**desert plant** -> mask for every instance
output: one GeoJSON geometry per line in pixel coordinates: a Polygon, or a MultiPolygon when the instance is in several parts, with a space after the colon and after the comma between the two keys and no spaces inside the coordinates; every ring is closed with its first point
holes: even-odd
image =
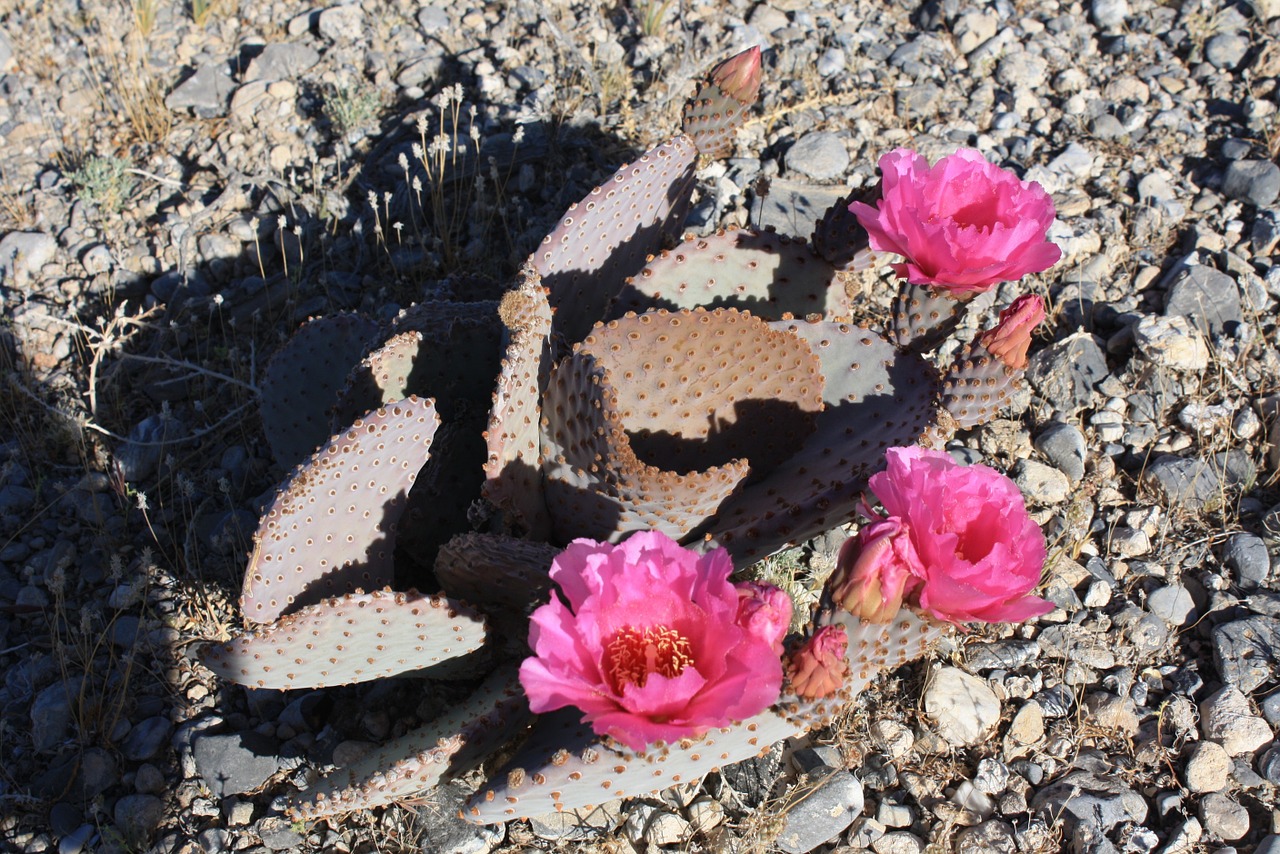
{"type": "Polygon", "coordinates": [[[98,206],[101,211],[112,214],[117,213],[123,208],[133,184],[129,171],[132,165],[126,160],[115,156],[94,155],[87,156],[77,167],[68,170],[67,177],[76,189],[79,197],[98,206]]]}
{"type": "MultiPolygon", "coordinates": [[[[352,314],[312,321],[272,360],[263,383],[263,422],[282,462],[320,447],[292,474],[261,521],[243,587],[242,612],[256,628],[206,654],[216,673],[247,686],[286,688],[358,682],[442,665],[486,645],[499,657],[525,658],[528,613],[559,585],[575,603],[570,577],[585,548],[609,556],[637,540],[713,555],[716,566],[753,561],[854,519],[868,485],[910,497],[886,501],[872,537],[851,546],[806,631],[782,648],[779,634],[760,633],[785,679],[776,702],[737,721],[702,723],[664,743],[584,722],[580,710],[545,705],[507,769],[496,772],[467,808],[467,819],[488,823],[660,790],[830,721],[879,672],[915,657],[958,619],[1020,619],[1038,611],[1004,609],[1035,584],[1039,569],[1032,552],[1014,590],[998,589],[957,616],[936,607],[936,584],[947,584],[930,541],[909,540],[892,521],[919,505],[912,474],[893,473],[893,459],[944,468],[944,460],[889,449],[942,443],[956,428],[988,421],[1020,378],[1030,333],[1042,315],[1038,300],[1014,304],[995,326],[940,369],[926,355],[956,327],[968,297],[1014,270],[988,270],[979,246],[948,260],[907,240],[886,248],[908,258],[899,294],[884,331],[853,325],[844,278],[875,261],[867,242],[887,244],[897,212],[951,230],[955,247],[979,231],[972,221],[910,210],[898,196],[921,176],[885,168],[887,192],[879,210],[840,202],[818,223],[812,243],[748,229],[677,239],[692,193],[697,159],[724,156],[760,85],[760,55],[753,49],[720,65],[684,111],[684,131],[619,170],[569,211],[524,266],[514,287],[490,302],[433,301],[409,309],[385,329],[352,314]],[[418,564],[445,591],[429,597],[404,587],[418,564]],[[883,554],[914,555],[911,573],[886,563],[883,554]]],[[[527,664],[495,669],[466,704],[323,779],[293,802],[295,815],[308,819],[403,799],[473,767],[532,720],[527,664]]],[[[785,632],[791,607],[758,590],[762,611],[785,632]]],[[[975,171],[966,188],[999,179],[961,158],[945,168],[975,171]]],[[[1018,233],[1022,246],[999,246],[997,254],[1053,254],[1018,233]]],[[[1021,184],[992,195],[1004,199],[1048,203],[1021,184]]],[[[689,650],[677,640],[670,663],[677,673],[689,650]]],[[[1008,489],[978,485],[974,494],[1008,496],[1008,489]]],[[[745,607],[736,620],[744,632],[755,611],[745,607]]]]}

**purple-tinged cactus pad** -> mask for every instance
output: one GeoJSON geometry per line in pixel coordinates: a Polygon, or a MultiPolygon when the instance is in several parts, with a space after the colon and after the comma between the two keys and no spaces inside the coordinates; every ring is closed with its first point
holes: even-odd
{"type": "Polygon", "coordinates": [[[348,373],[361,357],[369,340],[377,330],[376,322],[357,314],[345,313],[311,320],[297,331],[269,362],[261,386],[261,416],[265,435],[276,461],[291,467],[312,453],[331,433],[329,412],[348,373]]]}
{"type": "Polygon", "coordinates": [[[812,236],[812,245],[815,252],[840,270],[866,269],[874,265],[876,256],[870,249],[867,234],[849,208],[850,203],[857,202],[874,204],[880,195],[879,183],[855,190],[837,202],[816,222],[812,236]]]}
{"type": "Polygon", "coordinates": [[[657,308],[727,307],[745,310],[764,320],[781,320],[787,315],[800,318],[818,314],[827,319],[847,318],[849,311],[848,298],[832,264],[814,253],[804,241],[771,232],[730,229],[705,237],[688,236],[673,249],[663,251],[628,281],[608,311],[605,318],[617,318],[629,311],[642,312],[657,308]]]}
{"type": "Polygon", "coordinates": [[[973,294],[954,296],[943,290],[911,284],[903,280],[893,303],[889,333],[892,340],[901,348],[921,353],[927,352],[935,348],[955,330],[967,309],[967,302],[973,294]]]}
{"type": "Polygon", "coordinates": [[[993,356],[979,342],[973,342],[964,348],[949,368],[945,377],[942,392],[942,405],[954,420],[956,427],[963,429],[979,425],[994,419],[1001,409],[1010,403],[1012,393],[1016,388],[1024,372],[1012,369],[993,356]]]}
{"type": "Polygon", "coordinates": [[[726,547],[736,560],[758,560],[791,543],[800,542],[848,521],[854,513],[867,478],[883,466],[885,448],[913,444],[933,422],[938,385],[935,369],[916,355],[900,352],[878,335],[864,328],[832,322],[782,321],[771,325],[804,339],[821,361],[825,379],[824,406],[815,431],[790,458],[726,503],[715,519],[694,534],[709,534],[714,544],[726,547]]]}
{"type": "Polygon", "coordinates": [[[549,577],[550,566],[561,549],[549,544],[492,534],[466,533],[454,537],[440,549],[435,565],[436,578],[447,592],[459,598],[521,610],[546,602],[553,584],[549,577]]]}
{"type": "Polygon", "coordinates": [[[416,728],[372,751],[350,766],[336,769],[296,797],[288,810],[295,820],[309,820],[386,805],[409,798],[468,772],[530,719],[527,703],[517,681],[515,668],[509,668],[493,673],[463,704],[427,725],[416,728]]]}
{"type": "MultiPolygon", "coordinates": [[[[470,529],[469,512],[472,503],[480,498],[485,479],[483,466],[487,449],[483,434],[486,421],[485,413],[464,405],[455,407],[453,417],[442,424],[434,437],[430,457],[420,471],[410,491],[403,517],[397,528],[397,544],[402,554],[424,569],[431,566],[440,547],[459,531],[470,529]]],[[[413,576],[400,586],[416,586],[421,583],[413,576]]]]}
{"type": "Polygon", "coordinates": [[[550,525],[543,496],[539,431],[541,396],[546,385],[552,356],[551,341],[552,311],[537,273],[526,266],[519,287],[505,295],[498,311],[507,330],[507,343],[484,437],[487,444],[484,496],[496,506],[509,513],[531,538],[544,539],[550,525]]]}
{"type": "Polygon", "coordinates": [[[432,401],[411,398],[378,410],[331,439],[292,474],[260,522],[242,590],[242,611],[247,621],[265,624],[292,610],[359,589],[376,589],[391,584],[395,532],[407,495],[426,459],[439,422],[432,401]]]}
{"type": "Polygon", "coordinates": [[[722,158],[732,154],[735,133],[745,122],[748,111],[757,100],[761,78],[761,59],[759,47],[751,47],[716,66],[694,96],[684,107],[682,126],[684,132],[692,137],[701,155],[711,158],[722,158]]]}
{"type": "Polygon", "coordinates": [[[484,618],[468,606],[446,597],[383,590],[370,593],[354,593],[321,601],[231,641],[209,648],[203,657],[207,666],[222,678],[252,687],[280,689],[315,688],[367,681],[425,668],[472,651],[482,646],[486,633],[484,618]]]}
{"type": "Polygon", "coordinates": [[[677,784],[690,782],[726,765],[761,754],[776,743],[827,724],[879,674],[922,656],[949,627],[938,626],[904,610],[888,625],[864,623],[841,611],[837,618],[848,629],[850,673],[844,690],[832,698],[810,701],[785,694],[775,706],[743,722],[710,731],[701,737],[663,745],[653,745],[641,755],[613,746],[580,721],[582,713],[571,708],[540,717],[530,737],[511,760],[473,797],[463,816],[476,823],[494,823],[556,811],[586,809],[615,798],[645,796],[677,784]]]}
{"type": "Polygon", "coordinates": [[[681,135],[663,143],[623,167],[581,201],[571,206],[557,227],[535,251],[529,260],[548,289],[551,306],[555,309],[555,329],[569,341],[579,341],[599,318],[626,278],[641,269],[648,257],[677,235],[686,214],[693,187],[697,148],[689,137],[681,135]]]}

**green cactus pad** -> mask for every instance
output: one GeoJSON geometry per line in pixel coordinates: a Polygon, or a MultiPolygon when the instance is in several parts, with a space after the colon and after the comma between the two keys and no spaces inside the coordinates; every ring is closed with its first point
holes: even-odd
{"type": "Polygon", "coordinates": [[[693,139],[701,155],[712,158],[722,158],[733,154],[734,133],[745,123],[748,112],[757,99],[760,79],[760,47],[752,47],[718,65],[709,75],[709,80],[701,85],[697,93],[683,108],[682,130],[693,139]]]}
{"type": "Polygon", "coordinates": [[[828,724],[879,674],[922,656],[949,628],[924,620],[904,609],[890,625],[864,624],[842,611],[836,619],[849,631],[849,675],[844,689],[835,697],[809,701],[784,694],[778,704],[745,721],[672,744],[654,745],[639,755],[598,736],[581,719],[581,711],[570,708],[542,716],[517,754],[471,799],[463,817],[478,823],[494,823],[556,811],[587,809],[610,799],[650,795],[677,784],[696,781],[713,770],[763,753],[776,743],[828,724]]]}
{"type": "Polygon", "coordinates": [[[456,402],[467,401],[477,406],[487,406],[500,361],[502,330],[495,302],[459,303],[435,301],[419,304],[401,313],[388,330],[384,345],[371,352],[351,370],[332,415],[335,426],[344,425],[378,407],[414,395],[433,398],[443,419],[451,420],[456,402]]]}
{"type": "Polygon", "coordinates": [[[805,343],[745,313],[729,309],[671,312],[659,311],[600,324],[553,373],[544,408],[544,459],[549,503],[557,534],[566,539],[582,536],[616,539],[630,531],[653,526],[678,539],[714,512],[750,470],[766,470],[782,459],[813,430],[815,414],[821,407],[822,382],[817,359],[805,343]]]}
{"type": "Polygon", "coordinates": [[[347,374],[360,358],[369,340],[378,330],[375,322],[358,314],[346,313],[311,320],[297,331],[269,362],[261,384],[261,416],[265,433],[275,459],[286,466],[292,466],[312,453],[331,434],[329,412],[347,374]]]}
{"type": "Polygon", "coordinates": [[[487,445],[483,494],[493,504],[511,515],[515,523],[534,539],[545,539],[550,524],[543,495],[539,430],[541,398],[550,367],[552,312],[538,274],[529,266],[521,271],[521,284],[505,296],[498,310],[507,331],[507,343],[484,437],[487,445]]]}
{"type": "Polygon", "coordinates": [[[242,590],[242,610],[246,621],[268,623],[286,612],[358,589],[376,589],[391,583],[395,532],[407,495],[426,459],[439,421],[431,401],[411,398],[381,409],[354,423],[345,433],[337,434],[293,473],[260,522],[242,590]]]}
{"type": "Polygon", "coordinates": [[[463,704],[431,723],[412,730],[369,753],[350,766],[337,769],[294,798],[288,810],[293,819],[305,821],[382,806],[405,799],[462,775],[480,763],[486,755],[521,728],[531,717],[513,667],[493,673],[463,704]]]}
{"type": "Polygon", "coordinates": [[[910,284],[903,279],[893,304],[889,335],[899,347],[922,353],[927,352],[935,348],[955,330],[966,311],[968,299],[972,298],[973,294],[954,296],[943,290],[910,284]]]}
{"type": "Polygon", "coordinates": [[[465,599],[520,610],[545,602],[553,585],[548,575],[552,562],[562,549],[552,545],[495,534],[465,533],[454,537],[440,549],[435,566],[436,578],[449,594],[465,599]]]}
{"type": "Polygon", "coordinates": [[[571,206],[555,230],[545,238],[529,259],[549,291],[550,304],[555,310],[555,329],[570,341],[579,341],[603,312],[624,281],[643,267],[648,256],[660,250],[666,241],[674,238],[683,224],[693,188],[697,148],[689,137],[680,135],[657,146],[632,163],[624,166],[577,204],[571,206]]]}
{"type": "Polygon", "coordinates": [[[886,447],[912,445],[933,422],[938,384],[934,368],[916,355],[898,351],[880,336],[864,328],[828,322],[782,321],[771,325],[806,340],[821,360],[825,378],[824,411],[819,417],[816,430],[789,459],[726,503],[715,519],[694,533],[692,540],[708,534],[714,543],[726,547],[736,560],[759,560],[790,543],[801,542],[849,520],[855,510],[867,478],[882,467],[886,447]]]}
{"type": "Polygon", "coordinates": [[[983,424],[995,418],[1001,409],[1010,403],[1012,394],[1025,372],[1009,368],[1000,359],[993,357],[980,342],[972,342],[964,348],[949,368],[944,379],[941,404],[954,420],[956,427],[963,429],[983,424]]]}
{"type": "Polygon", "coordinates": [[[817,314],[831,320],[849,316],[848,299],[831,263],[815,254],[803,240],[772,233],[731,228],[706,237],[687,236],[675,249],[663,251],[628,281],[606,313],[606,318],[617,318],[629,311],[641,312],[656,308],[730,307],[740,309],[767,320],[781,320],[787,315],[800,318],[817,314]]]}
{"type": "Polygon", "coordinates": [[[205,664],[219,676],[250,687],[284,689],[304,687],[315,688],[367,681],[425,668],[480,648],[486,636],[484,619],[470,607],[449,598],[387,589],[370,593],[353,593],[319,602],[229,642],[209,648],[203,657],[205,664]]]}

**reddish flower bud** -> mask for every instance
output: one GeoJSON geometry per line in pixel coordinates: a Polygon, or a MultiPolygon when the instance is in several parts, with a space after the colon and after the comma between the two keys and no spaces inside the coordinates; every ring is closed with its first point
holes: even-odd
{"type": "Polygon", "coordinates": [[[787,678],[794,693],[805,699],[827,698],[835,695],[843,686],[848,673],[848,664],[845,656],[848,645],[848,637],[844,626],[834,625],[821,628],[801,647],[792,655],[787,665],[787,678]]]}
{"type": "Polygon", "coordinates": [[[998,358],[1011,369],[1022,370],[1027,367],[1027,353],[1031,340],[1031,333],[1046,317],[1042,298],[1036,295],[1025,295],[1016,299],[1009,307],[1002,311],[995,327],[983,333],[979,338],[980,343],[994,356],[998,358]]]}
{"type": "Polygon", "coordinates": [[[754,46],[719,64],[709,75],[710,80],[724,92],[745,106],[756,102],[762,75],[760,47],[754,46]]]}
{"type": "Polygon", "coordinates": [[[869,524],[842,546],[838,559],[835,583],[832,588],[835,602],[845,610],[866,621],[887,624],[895,617],[909,588],[918,583],[911,569],[916,560],[902,521],[896,518],[886,518],[869,524]]]}

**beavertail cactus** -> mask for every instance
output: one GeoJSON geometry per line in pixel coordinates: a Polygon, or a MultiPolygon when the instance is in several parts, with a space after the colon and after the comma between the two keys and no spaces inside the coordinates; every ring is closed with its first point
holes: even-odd
{"type": "MultiPolygon", "coordinates": [[[[868,505],[867,482],[912,445],[940,446],[956,429],[989,420],[1021,378],[1029,335],[1044,312],[1038,298],[1021,299],[947,365],[930,356],[956,328],[970,296],[994,283],[988,237],[1029,248],[1020,268],[1037,269],[1052,253],[1035,234],[1009,222],[1008,197],[1043,221],[1043,193],[963,157],[932,168],[969,177],[958,205],[916,161],[886,176],[886,199],[849,196],[819,220],[812,243],[747,228],[679,238],[700,158],[726,155],[759,90],[762,57],[754,48],[718,66],[684,111],[684,131],[627,165],[569,209],[498,302],[427,302],[383,328],[353,316],[308,324],[272,362],[272,386],[315,389],[300,417],[263,417],[268,429],[300,421],[277,451],[282,461],[320,445],[287,481],[260,524],[241,599],[250,632],[209,651],[205,660],[223,677],[253,687],[329,686],[430,668],[483,648],[489,652],[475,667],[525,657],[530,613],[537,628],[530,644],[555,659],[568,617],[616,606],[615,587],[640,602],[666,570],[603,585],[589,607],[568,578],[559,562],[662,542],[661,554],[692,566],[715,566],[722,595],[730,562],[741,566],[866,515],[875,533],[854,541],[805,632],[782,643],[784,621],[744,647],[720,649],[692,624],[715,610],[729,634],[761,631],[782,593],[738,585],[742,612],[723,596],[690,596],[679,609],[634,608],[603,618],[610,629],[568,668],[545,667],[522,691],[511,667],[499,668],[460,707],[320,780],[293,802],[297,817],[320,817],[406,798],[472,768],[526,727],[524,744],[470,803],[465,817],[485,823],[658,791],[828,723],[882,670],[921,656],[949,625],[934,603],[947,583],[968,584],[1001,560],[948,549],[946,531],[925,542],[905,539],[901,505],[883,493],[884,515],[868,505]],[[853,324],[848,274],[909,250],[891,317],[880,327],[853,324]],[[710,662],[739,662],[727,685],[768,669],[774,679],[747,709],[694,685],[710,662]],[[618,709],[566,708],[556,678],[606,669],[618,709]],[[915,240],[926,228],[910,218],[932,205],[960,254],[942,261],[915,240]],[[651,707],[663,678],[686,687],[687,728],[640,725],[675,718],[651,707]],[[339,376],[315,381],[305,363],[323,349],[344,363],[339,376]],[[433,596],[393,588],[409,576],[444,588],[433,596]],[[574,607],[546,616],[557,585],[574,607]],[[334,436],[315,436],[315,421],[331,412],[334,436]]],[[[1011,586],[996,584],[1003,603],[1027,603],[1039,569],[1031,557],[1011,586]]],[[[1005,527],[1027,538],[1034,527],[1006,487],[991,488],[1007,499],[1005,527]]],[[[973,607],[954,619],[1020,618],[1040,611],[973,607]]]]}

